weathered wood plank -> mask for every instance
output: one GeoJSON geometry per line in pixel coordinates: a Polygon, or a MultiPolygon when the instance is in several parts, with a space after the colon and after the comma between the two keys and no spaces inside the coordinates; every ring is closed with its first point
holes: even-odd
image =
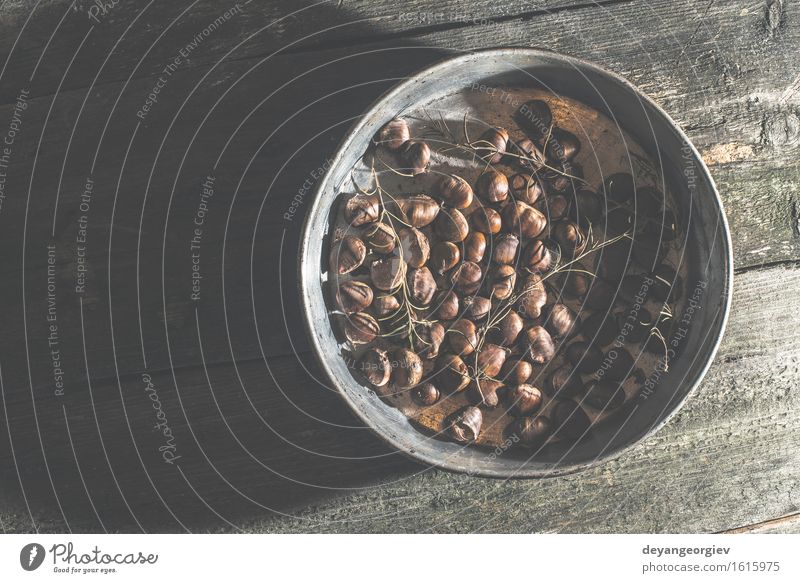
{"type": "MultiPolygon", "coordinates": [[[[344,429],[353,420],[336,395],[315,384],[292,359],[273,359],[270,367],[284,393],[272,382],[259,362],[238,365],[247,398],[230,364],[209,368],[213,397],[202,370],[176,370],[181,402],[168,373],[152,377],[176,440],[180,469],[204,499],[233,525],[252,531],[390,532],[411,531],[703,532],[724,530],[799,511],[800,463],[795,453],[800,443],[800,398],[795,390],[800,364],[800,335],[794,326],[775,326],[775,321],[800,309],[797,297],[784,291],[800,282],[799,268],[775,267],[746,273],[737,278],[730,326],[717,359],[702,386],[677,417],[651,439],[605,466],[576,475],[537,481],[501,481],[472,478],[419,467],[387,449],[363,428],[344,429]],[[273,515],[241,497],[217,472],[246,496],[288,516],[273,515]],[[228,426],[222,421],[213,399],[217,399],[228,426]]],[[[182,521],[193,527],[226,530],[233,528],[204,510],[174,468],[162,462],[158,452],[159,437],[152,429],[153,413],[139,377],[121,379],[127,412],[122,412],[116,385],[94,384],[94,406],[112,466],[129,503],[146,529],[181,528],[154,497],[156,489],[182,521]],[[140,454],[156,486],[150,487],[134,454],[125,419],[130,423],[140,454]]],[[[66,405],[72,438],[82,470],[93,474],[90,489],[104,521],[116,528],[136,529],[113,484],[98,439],[88,395],[72,393],[66,405]]],[[[37,407],[53,478],[72,528],[97,528],[76,472],[60,406],[43,400],[37,407]]],[[[36,503],[54,507],[34,431],[31,405],[15,404],[11,413],[15,450],[28,494],[36,503]]],[[[11,526],[24,528],[20,513],[11,526]]]]}
{"type": "Polygon", "coordinates": [[[794,534],[800,533],[800,514],[793,514],[787,516],[750,525],[728,530],[721,532],[724,534],[794,534]]]}

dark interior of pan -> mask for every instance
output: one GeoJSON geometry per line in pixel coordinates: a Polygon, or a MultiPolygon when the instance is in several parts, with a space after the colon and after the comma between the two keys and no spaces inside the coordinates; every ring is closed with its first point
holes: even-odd
{"type": "Polygon", "coordinates": [[[337,389],[365,423],[396,448],[424,462],[457,471],[497,477],[537,477],[572,472],[607,460],[661,427],[681,405],[699,383],[713,359],[727,321],[732,280],[732,253],[727,223],[716,188],[698,153],[675,123],[656,104],[623,79],[589,63],[544,51],[514,48],[489,50],[457,56],[417,74],[385,95],[346,136],[317,192],[306,221],[299,266],[302,298],[309,336],[331,387],[337,389]],[[418,431],[401,412],[382,402],[370,389],[356,380],[339,354],[338,342],[328,316],[329,304],[319,269],[327,260],[325,237],[338,193],[375,132],[398,112],[465,90],[479,83],[494,87],[539,88],[575,99],[610,117],[642,147],[670,188],[684,227],[682,246],[686,255],[688,304],[675,317],[682,330],[667,370],[650,380],[647,390],[627,406],[619,423],[602,424],[577,444],[554,445],[532,457],[526,449],[512,448],[498,456],[485,449],[460,445],[418,431]]]}

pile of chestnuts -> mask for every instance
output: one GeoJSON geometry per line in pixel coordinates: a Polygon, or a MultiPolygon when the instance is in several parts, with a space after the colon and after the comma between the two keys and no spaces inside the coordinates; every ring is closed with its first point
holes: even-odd
{"type": "Polygon", "coordinates": [[[331,307],[352,357],[349,361],[355,376],[433,431],[459,443],[493,446],[510,433],[526,448],[538,448],[563,440],[573,442],[591,434],[593,427],[632,400],[645,378],[640,355],[661,355],[671,325],[668,315],[683,282],[667,259],[677,235],[677,219],[663,193],[654,187],[637,185],[630,173],[608,175],[594,190],[584,179],[578,159],[583,146],[577,135],[556,125],[548,102],[534,98],[513,113],[514,130],[490,126],[477,140],[461,145],[473,155],[474,178],[435,170],[430,144],[414,136],[406,119],[392,119],[376,133],[368,152],[412,184],[421,174],[433,179],[424,193],[404,194],[386,192],[376,177],[374,184],[342,197],[338,219],[343,226],[330,239],[331,307]]]}

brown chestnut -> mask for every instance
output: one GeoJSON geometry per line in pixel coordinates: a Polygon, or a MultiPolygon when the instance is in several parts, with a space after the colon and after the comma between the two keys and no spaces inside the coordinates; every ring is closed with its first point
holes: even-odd
{"type": "Polygon", "coordinates": [[[532,377],[534,370],[533,366],[530,362],[518,357],[506,361],[501,372],[501,379],[508,384],[526,384],[528,380],[532,377]]]}
{"type": "Polygon", "coordinates": [[[443,354],[437,361],[437,365],[436,382],[438,387],[448,392],[458,392],[464,390],[470,382],[467,366],[459,356],[448,354],[443,354]]]}
{"type": "Polygon", "coordinates": [[[438,318],[442,320],[451,320],[457,318],[459,311],[460,303],[458,295],[453,290],[443,290],[439,295],[434,302],[435,312],[438,318]]]}
{"type": "Polygon", "coordinates": [[[375,314],[380,317],[386,317],[396,312],[400,307],[399,301],[397,299],[394,295],[386,294],[384,295],[379,295],[375,297],[372,303],[372,309],[375,314]]]}
{"type": "Polygon", "coordinates": [[[502,347],[488,343],[483,345],[477,356],[477,365],[479,373],[491,377],[496,377],[500,372],[508,354],[508,350],[502,347]]]}
{"type": "Polygon", "coordinates": [[[382,145],[391,150],[397,150],[410,139],[410,131],[407,123],[404,119],[395,118],[386,123],[377,133],[373,141],[378,145],[382,145]]]}
{"type": "Polygon", "coordinates": [[[462,213],[456,209],[444,208],[439,212],[434,224],[434,229],[437,235],[443,240],[453,242],[461,242],[466,238],[469,233],[469,226],[466,219],[462,213]]]}
{"type": "Polygon", "coordinates": [[[556,193],[546,198],[546,214],[549,221],[558,221],[566,217],[570,210],[570,202],[564,195],[556,193]]]}
{"type": "Polygon", "coordinates": [[[419,230],[415,228],[404,228],[399,231],[400,253],[403,259],[412,267],[419,268],[427,263],[430,253],[430,245],[427,237],[419,230]]]}
{"type": "Polygon", "coordinates": [[[338,305],[344,313],[349,314],[362,311],[368,307],[373,301],[373,292],[370,286],[364,282],[352,280],[348,280],[341,283],[338,288],[336,297],[338,305]]]}
{"type": "Polygon", "coordinates": [[[555,354],[555,347],[552,338],[544,327],[536,325],[525,331],[525,339],[530,359],[534,364],[544,364],[552,359],[555,354]]]}
{"type": "Polygon", "coordinates": [[[398,198],[396,201],[397,206],[401,212],[403,221],[413,227],[420,228],[427,226],[435,220],[439,212],[440,208],[437,202],[427,195],[421,194],[398,198]]]}
{"type": "Polygon", "coordinates": [[[513,293],[516,282],[517,273],[513,266],[504,264],[493,268],[490,274],[491,284],[491,296],[496,299],[501,300],[507,300],[513,293]]]}
{"type": "Polygon", "coordinates": [[[513,345],[524,327],[524,322],[521,316],[511,309],[495,326],[494,326],[486,333],[491,337],[493,341],[502,346],[509,346],[513,345]]]}
{"type": "MultiPolygon", "coordinates": [[[[496,263],[505,264],[512,264],[516,258],[518,246],[520,242],[518,237],[513,234],[503,234],[496,239],[492,250],[492,258],[496,263]]],[[[498,219],[499,222],[499,214],[498,219]]]]}
{"type": "Polygon", "coordinates": [[[365,227],[363,234],[364,240],[374,252],[382,254],[389,254],[395,249],[397,237],[393,228],[385,223],[381,222],[376,222],[365,227]]]}
{"type": "Polygon", "coordinates": [[[424,382],[416,387],[412,392],[412,398],[421,405],[430,406],[436,403],[440,397],[440,392],[432,382],[424,382]]]}
{"type": "Polygon", "coordinates": [[[367,251],[364,242],[357,237],[351,236],[345,236],[339,242],[334,242],[331,256],[331,260],[334,267],[339,275],[343,275],[353,271],[362,265],[365,259],[367,251]]]}
{"type": "Polygon", "coordinates": [[[542,308],[545,304],[547,300],[547,295],[546,290],[540,276],[536,274],[534,274],[527,277],[523,287],[523,291],[520,294],[519,306],[528,317],[535,319],[540,317],[542,308]]]}
{"type": "Polygon", "coordinates": [[[570,221],[561,221],[554,225],[552,231],[552,236],[558,243],[563,253],[567,255],[574,255],[582,253],[585,248],[587,241],[587,237],[581,228],[576,224],[570,221]]]}
{"type": "Polygon", "coordinates": [[[367,350],[359,361],[358,368],[371,384],[376,387],[383,387],[389,383],[391,372],[391,366],[389,358],[386,351],[378,348],[371,348],[367,350]]]}
{"type": "Polygon", "coordinates": [[[463,356],[471,354],[477,346],[478,342],[477,330],[475,325],[472,321],[465,319],[461,319],[454,322],[446,332],[449,344],[452,350],[456,355],[463,356]]]}
{"type": "Polygon", "coordinates": [[[356,227],[377,221],[380,215],[381,208],[380,197],[376,194],[367,194],[359,193],[349,199],[345,204],[344,215],[347,222],[352,226],[356,227]]]}
{"type": "Polygon", "coordinates": [[[600,410],[612,410],[617,408],[623,404],[625,400],[625,393],[622,387],[619,383],[611,381],[597,381],[590,384],[584,399],[585,402],[595,409],[600,410]]]}
{"type": "Polygon", "coordinates": [[[477,321],[486,317],[491,309],[491,300],[480,296],[473,296],[462,299],[462,303],[464,307],[464,315],[472,320],[477,321]]]}
{"type": "Polygon", "coordinates": [[[579,395],[583,392],[585,388],[578,372],[569,366],[563,366],[558,368],[551,374],[545,387],[551,397],[555,397],[563,399],[579,395]]]}
{"type": "Polygon", "coordinates": [[[344,329],[345,335],[350,342],[354,345],[371,343],[380,333],[380,326],[376,320],[370,315],[366,313],[360,312],[348,316],[345,322],[344,329]]]}
{"type": "Polygon", "coordinates": [[[547,438],[551,430],[551,423],[548,417],[540,415],[535,417],[522,417],[516,420],[511,426],[512,434],[516,435],[519,439],[521,444],[527,447],[536,447],[542,445],[547,438]]]}
{"type": "Polygon", "coordinates": [[[486,203],[491,203],[502,202],[508,197],[509,189],[509,185],[507,177],[493,168],[489,168],[482,174],[478,178],[476,184],[476,191],[479,197],[486,203]]]}
{"type": "Polygon", "coordinates": [[[616,173],[607,177],[604,182],[603,187],[606,196],[611,200],[617,203],[624,203],[633,199],[636,189],[633,177],[627,173],[616,173]]]}
{"type": "Polygon", "coordinates": [[[456,441],[460,443],[470,443],[475,441],[479,435],[483,420],[483,416],[480,410],[474,406],[468,406],[455,414],[448,419],[446,425],[449,435],[456,441]]]}
{"type": "Polygon", "coordinates": [[[562,163],[573,159],[579,153],[581,146],[580,142],[576,136],[570,132],[559,128],[553,128],[545,146],[545,154],[551,159],[562,163]]]}
{"type": "Polygon", "coordinates": [[[603,211],[603,203],[598,194],[587,189],[579,189],[575,195],[575,203],[573,209],[573,216],[576,222],[584,227],[601,222],[603,211]]]}
{"type": "Polygon", "coordinates": [[[574,263],[570,268],[566,270],[564,282],[564,291],[569,297],[578,298],[584,297],[590,290],[592,283],[592,276],[581,263],[574,263]]]}
{"type": "Polygon", "coordinates": [[[611,343],[619,333],[614,316],[606,312],[597,312],[593,314],[582,323],[581,333],[589,342],[598,346],[605,346],[611,343]]]}
{"type": "Polygon", "coordinates": [[[487,245],[486,236],[482,233],[473,230],[464,241],[464,260],[479,263],[483,259],[487,245]]]}
{"type": "Polygon", "coordinates": [[[374,286],[383,291],[390,291],[400,286],[406,274],[406,263],[398,256],[390,256],[373,261],[370,267],[371,279],[374,286]]]}
{"type": "Polygon", "coordinates": [[[534,175],[523,173],[519,173],[512,176],[509,180],[509,185],[511,192],[515,199],[526,203],[532,205],[543,196],[543,191],[539,182],[534,175]]]}
{"type": "Polygon", "coordinates": [[[448,241],[443,241],[434,245],[431,249],[429,267],[437,273],[442,274],[456,266],[461,259],[461,253],[459,247],[453,243],[448,241]]]}
{"type": "Polygon", "coordinates": [[[567,347],[566,352],[567,358],[579,372],[587,374],[593,374],[601,367],[604,356],[601,350],[595,346],[584,342],[574,342],[567,347]]]}
{"type": "Polygon", "coordinates": [[[576,332],[580,325],[578,316],[567,306],[561,303],[557,303],[550,306],[546,323],[547,330],[554,336],[560,338],[565,338],[576,332]]]}
{"type": "Polygon", "coordinates": [[[499,163],[506,151],[509,137],[508,132],[502,128],[489,128],[481,135],[479,139],[474,145],[476,153],[484,160],[492,164],[499,163]]]}
{"type": "Polygon", "coordinates": [[[521,201],[516,201],[506,205],[502,210],[503,228],[508,232],[516,233],[525,238],[534,238],[542,234],[547,225],[547,219],[541,212],[521,201]]]}
{"type": "Polygon", "coordinates": [[[421,174],[427,171],[430,160],[431,150],[426,142],[415,140],[407,140],[400,149],[400,157],[404,166],[403,170],[415,175],[421,174]]]}
{"type": "Polygon", "coordinates": [[[412,302],[415,306],[420,307],[428,306],[431,302],[437,290],[436,282],[430,270],[426,267],[408,270],[408,291],[412,302]]]}
{"type": "Polygon", "coordinates": [[[544,242],[540,240],[533,240],[525,249],[522,256],[522,264],[534,273],[544,273],[550,270],[553,265],[553,254],[544,242]]]}
{"type": "Polygon", "coordinates": [[[465,261],[452,271],[451,279],[457,291],[468,294],[474,294],[479,288],[481,284],[483,275],[481,267],[476,262],[465,261]]]}
{"type": "Polygon", "coordinates": [[[476,405],[483,405],[492,408],[496,407],[500,401],[497,392],[504,388],[503,383],[492,379],[481,379],[479,380],[473,380],[468,386],[467,391],[467,395],[471,402],[476,405]]]}
{"type": "Polygon", "coordinates": [[[397,388],[404,389],[414,387],[421,381],[423,373],[423,366],[421,358],[414,352],[406,348],[399,348],[392,354],[393,360],[392,364],[393,370],[392,376],[394,384],[397,388]]]}
{"type": "Polygon", "coordinates": [[[412,335],[412,341],[414,348],[421,358],[426,359],[433,359],[438,357],[440,347],[445,337],[445,330],[443,325],[437,322],[432,323],[424,323],[416,326],[412,335]]]}
{"type": "Polygon", "coordinates": [[[584,436],[589,430],[591,426],[591,421],[583,409],[577,403],[568,400],[559,402],[555,407],[553,413],[553,420],[556,433],[559,437],[563,437],[572,440],[576,440],[584,436]]]}
{"type": "Polygon", "coordinates": [[[473,191],[468,182],[461,177],[452,174],[441,177],[438,187],[439,195],[445,204],[451,207],[461,209],[469,207],[474,199],[473,191]]]}
{"type": "Polygon", "coordinates": [[[541,100],[536,99],[528,101],[521,105],[515,114],[514,118],[518,125],[528,133],[532,138],[540,138],[546,136],[550,132],[553,120],[550,108],[546,102],[541,100]]]}
{"type": "Polygon", "coordinates": [[[474,229],[479,232],[488,235],[499,233],[502,227],[502,220],[499,212],[490,207],[481,207],[475,209],[470,216],[474,229]]]}
{"type": "Polygon", "coordinates": [[[519,384],[511,389],[508,393],[508,404],[511,411],[518,415],[529,415],[536,412],[542,404],[542,392],[537,388],[528,384],[519,384]]]}
{"type": "Polygon", "coordinates": [[[517,142],[509,141],[508,152],[513,155],[509,156],[511,162],[516,162],[527,168],[538,170],[546,163],[545,158],[539,147],[531,140],[526,138],[517,142]]]}

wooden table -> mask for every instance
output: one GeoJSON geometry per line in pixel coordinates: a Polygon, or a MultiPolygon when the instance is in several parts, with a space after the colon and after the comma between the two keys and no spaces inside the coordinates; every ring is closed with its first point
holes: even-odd
{"type": "Polygon", "coordinates": [[[629,532],[800,531],[800,319],[800,210],[800,15],[797,4],[779,0],[538,1],[440,0],[327,2],[167,0],[109,3],[103,9],[89,0],[24,0],[0,5],[0,137],[12,139],[0,153],[0,258],[4,267],[1,297],[0,521],[4,531],[96,531],[403,532],[410,531],[629,532]],[[482,480],[421,467],[389,449],[355,420],[333,391],[322,386],[299,321],[295,271],[299,230],[316,180],[345,130],[377,96],[407,75],[454,52],[499,45],[537,46],[589,59],[624,75],[659,102],[689,134],[711,168],[724,200],[734,239],[736,279],[731,322],[715,362],[698,392],[662,431],[615,461],[578,475],[538,481],[482,480]]]}

